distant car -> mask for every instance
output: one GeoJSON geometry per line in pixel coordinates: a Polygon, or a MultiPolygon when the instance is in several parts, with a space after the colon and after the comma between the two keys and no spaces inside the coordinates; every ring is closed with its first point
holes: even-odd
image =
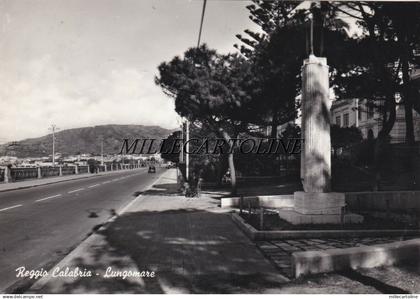
{"type": "Polygon", "coordinates": [[[156,169],[155,166],[149,166],[148,171],[148,173],[156,173],[156,169]]]}

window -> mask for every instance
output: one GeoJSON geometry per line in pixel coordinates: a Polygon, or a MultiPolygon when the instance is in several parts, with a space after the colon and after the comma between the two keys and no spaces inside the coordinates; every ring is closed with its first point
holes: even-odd
{"type": "Polygon", "coordinates": [[[341,127],[341,116],[336,116],[336,123],[335,121],[336,125],[337,125],[341,127]]]}
{"type": "Polygon", "coordinates": [[[349,114],[347,113],[346,112],[343,116],[343,127],[349,127],[349,114]]]}

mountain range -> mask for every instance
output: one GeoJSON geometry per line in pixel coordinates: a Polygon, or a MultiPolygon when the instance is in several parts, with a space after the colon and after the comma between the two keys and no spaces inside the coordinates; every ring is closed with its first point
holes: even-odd
{"type": "MultiPolygon", "coordinates": [[[[166,138],[174,131],[156,126],[132,125],[103,125],[62,130],[55,133],[56,140],[55,145],[56,153],[60,153],[63,155],[73,155],[81,153],[101,154],[101,141],[103,138],[103,148],[104,154],[117,154],[121,149],[122,143],[124,139],[134,139],[153,138],[159,140],[166,138]]],[[[33,138],[0,145],[0,155],[16,156],[21,158],[28,157],[39,157],[51,155],[52,151],[52,134],[37,138],[33,138]]]]}

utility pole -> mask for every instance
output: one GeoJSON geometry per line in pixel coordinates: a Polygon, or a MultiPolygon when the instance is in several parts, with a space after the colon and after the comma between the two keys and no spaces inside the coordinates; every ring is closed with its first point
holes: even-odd
{"type": "Polygon", "coordinates": [[[184,124],[185,123],[181,122],[181,138],[182,142],[180,152],[179,164],[180,163],[182,164],[184,161],[184,150],[183,152],[184,145],[183,147],[184,143],[184,124]]]}
{"type": "MultiPolygon", "coordinates": [[[[185,142],[187,143],[186,146],[185,150],[186,168],[186,179],[188,182],[189,176],[189,127],[189,121],[190,120],[186,119],[186,131],[185,136],[186,134],[185,142]]],[[[198,51],[201,43],[201,38],[205,13],[207,1],[208,0],[204,0],[203,3],[201,16],[200,23],[198,39],[197,44],[197,49],[198,51]]]]}
{"type": "Polygon", "coordinates": [[[202,31],[204,19],[206,6],[207,2],[207,0],[204,0],[203,3],[202,12],[200,22],[199,34],[198,38],[197,47],[198,49],[200,46],[202,31]]]}
{"type": "Polygon", "coordinates": [[[186,143],[187,141],[185,153],[186,157],[186,179],[188,182],[189,176],[189,142],[188,144],[189,138],[189,122],[187,118],[186,123],[186,143]]]}
{"type": "Polygon", "coordinates": [[[103,149],[103,143],[104,141],[102,136],[100,137],[101,147],[101,166],[105,165],[104,164],[104,160],[103,149]]]}
{"type": "Polygon", "coordinates": [[[60,129],[54,124],[52,124],[50,128],[48,129],[52,131],[52,165],[54,168],[55,164],[55,132],[60,129]]]}

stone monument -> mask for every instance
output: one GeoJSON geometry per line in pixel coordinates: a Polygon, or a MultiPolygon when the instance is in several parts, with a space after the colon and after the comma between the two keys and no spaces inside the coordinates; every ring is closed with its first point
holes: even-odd
{"type": "Polygon", "coordinates": [[[293,210],[285,211],[281,211],[279,216],[294,224],[314,224],[329,223],[333,224],[350,223],[359,223],[363,221],[363,217],[355,214],[345,213],[345,194],[341,193],[331,192],[331,152],[330,129],[330,113],[331,101],[329,95],[329,82],[328,67],[326,58],[318,57],[312,54],[304,62],[302,70],[302,101],[301,106],[302,112],[301,125],[304,142],[301,154],[301,178],[304,192],[294,192],[294,206],[293,210]]]}

